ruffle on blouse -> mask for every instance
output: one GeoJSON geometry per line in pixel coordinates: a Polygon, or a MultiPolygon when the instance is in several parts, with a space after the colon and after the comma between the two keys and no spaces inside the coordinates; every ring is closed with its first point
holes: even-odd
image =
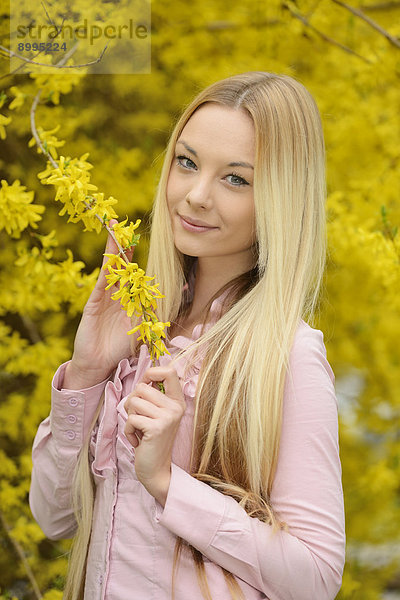
{"type": "Polygon", "coordinates": [[[106,385],[105,398],[101,417],[99,425],[92,432],[90,444],[90,449],[94,458],[92,465],[92,470],[95,475],[102,475],[105,469],[115,469],[114,452],[114,439],[117,426],[117,416],[116,407],[120,400],[122,391],[122,380],[126,377],[134,377],[138,363],[138,359],[134,357],[129,360],[126,358],[121,360],[116,370],[113,380],[108,381],[106,385]]]}
{"type": "MultiPolygon", "coordinates": [[[[120,361],[113,378],[106,385],[106,390],[104,405],[100,420],[99,426],[94,429],[91,436],[90,449],[93,457],[92,468],[94,475],[105,477],[104,470],[116,470],[115,457],[115,448],[114,441],[118,424],[118,414],[122,414],[126,421],[126,412],[124,406],[125,396],[122,397],[123,386],[122,381],[124,379],[124,388],[131,390],[140,380],[147,369],[153,365],[147,347],[144,343],[140,349],[138,357],[126,358],[120,361]]],[[[207,331],[220,317],[222,305],[228,291],[226,291],[213,301],[210,308],[209,322],[204,326],[200,324],[194,327],[191,337],[180,335],[171,339],[168,346],[169,353],[160,357],[159,362],[160,366],[168,366],[173,358],[182,350],[187,348],[191,343],[199,339],[202,333],[207,331]]],[[[185,398],[195,400],[203,350],[197,351],[192,363],[189,356],[190,365],[188,365],[188,357],[182,357],[173,363],[181,383],[185,398]]]]}

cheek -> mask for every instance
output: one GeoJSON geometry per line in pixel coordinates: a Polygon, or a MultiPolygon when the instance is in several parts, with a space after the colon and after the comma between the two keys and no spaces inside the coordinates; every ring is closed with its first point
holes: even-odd
{"type": "Polygon", "coordinates": [[[250,246],[254,244],[256,238],[255,233],[255,217],[254,210],[248,210],[242,214],[242,218],[238,224],[238,230],[237,234],[240,239],[245,246],[249,245],[250,246]]]}
{"type": "Polygon", "coordinates": [[[242,232],[245,237],[249,237],[249,232],[254,231],[255,225],[255,213],[254,204],[251,202],[250,206],[243,206],[239,208],[236,212],[235,221],[238,230],[242,232]]]}

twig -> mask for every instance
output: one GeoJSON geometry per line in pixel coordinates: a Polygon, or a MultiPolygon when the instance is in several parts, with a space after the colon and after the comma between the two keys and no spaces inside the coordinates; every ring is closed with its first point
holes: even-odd
{"type": "Polygon", "coordinates": [[[318,7],[321,2],[321,0],[316,0],[316,2],[314,2],[314,4],[306,14],[307,15],[305,15],[307,19],[310,19],[318,7]]]}
{"type": "Polygon", "coordinates": [[[372,5],[360,5],[360,9],[364,10],[365,11],[382,11],[394,9],[400,7],[400,2],[396,1],[391,1],[389,0],[389,1],[377,4],[372,5]]]}
{"type": "MultiPolygon", "coordinates": [[[[76,42],[75,44],[63,57],[56,65],[50,65],[53,66],[63,65],[68,59],[68,58],[74,54],[80,42],[76,42]]],[[[8,74],[6,74],[0,77],[1,80],[5,77],[11,76],[18,72],[18,71],[24,67],[24,66],[25,65],[21,64],[8,74]]],[[[36,55],[36,56],[40,55],[42,51],[39,51],[36,55]]],[[[35,62],[34,64],[40,64],[35,62]]],[[[0,46],[1,50],[2,46],[0,46]]]]}
{"type": "MultiPolygon", "coordinates": [[[[37,144],[45,155],[49,158],[48,159],[55,168],[59,168],[58,164],[53,158],[50,153],[46,151],[41,141],[37,131],[35,120],[35,113],[41,94],[41,90],[39,90],[36,95],[32,104],[30,114],[31,130],[37,144]]],[[[96,213],[95,216],[106,229],[117,246],[119,253],[128,264],[130,262],[125,253],[124,254],[124,250],[119,243],[112,228],[110,228],[106,222],[96,213]]],[[[84,204],[89,209],[91,208],[90,204],[85,201],[84,204]]]]}
{"type": "Polygon", "coordinates": [[[400,48],[400,41],[392,36],[384,29],[378,24],[360,10],[349,5],[339,0],[331,0],[334,2],[360,18],[370,25],[373,28],[380,33],[393,45],[398,48],[400,48]]]}
{"type": "Polygon", "coordinates": [[[360,55],[356,52],[350,48],[333,39],[317,29],[302,15],[298,12],[294,11],[289,4],[284,3],[283,7],[289,10],[290,13],[313,31],[318,35],[325,41],[332,44],[341,49],[347,53],[351,54],[359,58],[365,62],[371,64],[370,60],[360,55]]]}
{"type": "Polygon", "coordinates": [[[397,227],[393,229],[389,221],[388,220],[385,206],[383,205],[381,208],[381,214],[383,225],[384,230],[383,232],[392,243],[396,255],[400,264],[400,251],[397,246],[395,238],[397,233],[397,227]]]}
{"type": "Polygon", "coordinates": [[[68,59],[68,58],[74,54],[79,44],[79,42],[76,42],[72,47],[54,66],[62,66],[68,59]]]}
{"type": "Polygon", "coordinates": [[[32,104],[30,114],[31,130],[36,142],[42,151],[48,158],[54,167],[55,168],[59,167],[58,163],[54,160],[50,153],[45,150],[43,145],[38,134],[35,121],[35,112],[40,99],[41,94],[41,90],[39,90],[36,95],[32,104]]]}
{"type": "Polygon", "coordinates": [[[60,60],[58,63],[54,64],[43,63],[28,59],[8,49],[1,45],[0,46],[0,50],[7,53],[11,57],[15,57],[27,63],[34,64],[34,65],[43,66],[51,68],[60,68],[64,69],[71,68],[79,68],[89,66],[100,62],[108,46],[107,43],[101,52],[99,57],[95,60],[87,63],[75,65],[62,65],[60,60]]]}
{"type": "Polygon", "coordinates": [[[22,320],[24,325],[28,332],[32,342],[34,343],[38,343],[42,341],[42,340],[35,326],[35,325],[30,318],[23,314],[20,314],[22,320]]]}
{"type": "MultiPolygon", "coordinates": [[[[45,5],[44,4],[42,0],[41,3],[41,4],[45,12],[49,22],[56,28],[56,29],[58,33],[58,28],[55,23],[53,19],[50,16],[45,5]]],[[[62,25],[63,23],[65,18],[64,16],[63,20],[62,25]]]]}
{"type": "MultiPolygon", "coordinates": [[[[223,20],[217,20],[206,23],[204,27],[210,31],[215,31],[233,29],[242,29],[244,25],[235,22],[223,20]]],[[[257,27],[260,28],[266,26],[271,26],[280,24],[281,20],[277,18],[272,18],[268,19],[257,19],[257,27]]],[[[191,28],[191,32],[201,28],[191,28]]],[[[247,25],[251,26],[251,24],[247,24],[247,25]]]]}
{"type": "MultiPolygon", "coordinates": [[[[54,35],[53,40],[57,38],[60,34],[62,30],[62,27],[64,23],[65,17],[63,17],[62,23],[60,28],[58,28],[52,20],[47,13],[46,8],[45,11],[50,21],[53,25],[55,28],[57,32],[55,36],[54,35]]],[[[23,69],[24,66],[21,62],[21,64],[8,74],[5,74],[0,77],[0,80],[8,76],[12,76],[13,75],[22,69],[23,69]]],[[[40,55],[43,51],[44,50],[41,50],[34,54],[33,58],[35,58],[40,55]]],[[[66,54],[69,54],[70,50],[69,52],[66,54]]]]}
{"type": "Polygon", "coordinates": [[[29,580],[32,586],[35,595],[37,600],[41,600],[43,596],[42,595],[32,570],[26,557],[23,549],[19,543],[11,534],[11,528],[6,521],[4,515],[0,510],[0,519],[2,526],[6,533],[16,553],[23,564],[29,580]]]}

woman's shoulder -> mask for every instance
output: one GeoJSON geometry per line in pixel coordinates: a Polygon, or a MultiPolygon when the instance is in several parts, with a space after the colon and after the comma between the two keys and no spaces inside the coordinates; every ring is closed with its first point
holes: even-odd
{"type": "Polygon", "coordinates": [[[327,352],[325,344],[324,335],[322,331],[311,326],[301,318],[294,336],[289,358],[290,366],[292,371],[305,370],[310,370],[315,374],[319,372],[321,376],[328,375],[332,382],[334,382],[335,377],[327,358],[327,352]]]}
{"type": "Polygon", "coordinates": [[[328,360],[322,331],[314,328],[302,320],[297,329],[289,356],[289,363],[285,383],[283,403],[283,414],[286,425],[295,428],[299,428],[301,423],[306,426],[309,419],[314,422],[329,422],[336,427],[338,404],[335,389],[335,376],[328,360]]]}
{"type": "Polygon", "coordinates": [[[313,327],[305,321],[302,318],[299,323],[293,339],[292,347],[292,351],[297,353],[309,349],[318,349],[322,351],[326,354],[326,350],[324,340],[324,335],[322,331],[313,327]]]}

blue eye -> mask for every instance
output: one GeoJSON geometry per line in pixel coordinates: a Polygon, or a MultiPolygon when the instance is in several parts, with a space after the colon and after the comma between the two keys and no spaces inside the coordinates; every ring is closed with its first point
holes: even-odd
{"type": "Polygon", "coordinates": [[[191,159],[186,156],[182,155],[180,155],[176,157],[177,161],[177,164],[181,165],[182,167],[187,169],[190,168],[182,163],[182,160],[187,160],[195,166],[195,164],[191,159]]]}
{"type": "MultiPolygon", "coordinates": [[[[230,177],[236,179],[236,183],[232,182],[230,184],[235,187],[239,187],[250,184],[242,177],[236,173],[233,172],[226,176],[227,178],[230,177]]],[[[188,161],[192,166],[196,167],[195,163],[188,157],[184,155],[176,156],[177,163],[175,164],[179,165],[185,169],[190,170],[194,167],[186,165],[182,161],[188,161]]]]}
{"type": "Polygon", "coordinates": [[[236,180],[240,180],[239,183],[233,184],[231,185],[235,185],[237,187],[245,185],[249,185],[247,181],[245,179],[238,175],[234,173],[232,173],[227,176],[228,177],[232,177],[236,179],[236,180]]]}

